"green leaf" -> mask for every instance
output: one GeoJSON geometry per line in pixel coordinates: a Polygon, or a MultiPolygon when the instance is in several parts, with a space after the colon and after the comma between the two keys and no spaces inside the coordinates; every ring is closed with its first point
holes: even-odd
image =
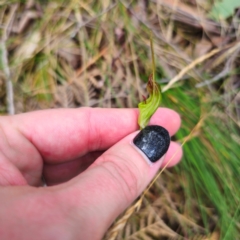
{"type": "Polygon", "coordinates": [[[215,3],[214,6],[211,11],[209,15],[212,18],[216,20],[222,19],[226,19],[234,14],[234,10],[239,7],[240,7],[240,3],[239,0],[223,0],[215,3]]]}
{"type": "Polygon", "coordinates": [[[162,97],[160,85],[156,83],[154,79],[153,78],[153,74],[151,74],[149,78],[147,86],[147,90],[150,96],[149,97],[149,98],[138,104],[139,111],[140,113],[139,114],[138,123],[140,127],[140,129],[142,129],[146,127],[149,121],[152,116],[156,111],[160,105],[161,103],[162,97]]]}

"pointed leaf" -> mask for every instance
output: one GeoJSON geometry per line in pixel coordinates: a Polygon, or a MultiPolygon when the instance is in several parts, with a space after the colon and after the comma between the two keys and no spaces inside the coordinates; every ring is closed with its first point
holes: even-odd
{"type": "Polygon", "coordinates": [[[161,103],[162,97],[160,85],[156,83],[153,79],[153,75],[151,74],[149,78],[147,86],[147,90],[149,94],[149,98],[138,104],[139,111],[140,113],[139,114],[138,123],[140,127],[140,129],[142,129],[147,126],[148,123],[153,114],[154,114],[160,105],[161,103]]]}

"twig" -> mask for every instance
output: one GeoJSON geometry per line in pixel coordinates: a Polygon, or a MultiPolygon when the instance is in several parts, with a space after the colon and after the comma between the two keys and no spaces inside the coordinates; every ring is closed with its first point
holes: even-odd
{"type": "Polygon", "coordinates": [[[230,72],[231,66],[238,55],[240,50],[239,48],[240,46],[239,44],[237,44],[232,48],[234,49],[230,51],[229,55],[232,54],[232,56],[228,59],[226,64],[223,70],[224,71],[222,71],[214,77],[212,79],[206,80],[203,82],[196,84],[196,88],[204,87],[205,86],[213,83],[228,75],[230,72]]]}
{"type": "Polygon", "coordinates": [[[8,64],[8,57],[6,48],[5,43],[6,42],[2,40],[1,42],[2,56],[2,61],[3,69],[5,76],[6,91],[7,95],[7,105],[8,113],[9,115],[13,115],[15,111],[14,109],[13,94],[13,87],[12,82],[10,76],[10,70],[8,64]]]}
{"type": "Polygon", "coordinates": [[[173,84],[174,84],[182,78],[186,73],[192,69],[197,65],[200,63],[201,63],[207,59],[220,52],[223,49],[215,49],[213,50],[207,54],[204,55],[198,58],[194,61],[188,65],[183,69],[181,70],[179,74],[174,77],[166,86],[162,88],[162,92],[164,92],[171,88],[173,84]]]}
{"type": "Polygon", "coordinates": [[[14,4],[11,9],[9,18],[5,28],[4,28],[3,32],[3,36],[0,43],[0,46],[2,50],[2,61],[3,69],[5,76],[6,91],[7,97],[7,107],[8,113],[9,115],[13,115],[15,113],[14,104],[14,99],[13,86],[12,84],[10,70],[8,60],[8,54],[6,46],[6,42],[8,38],[9,32],[9,28],[12,23],[13,17],[18,7],[18,4],[14,4]]]}
{"type": "MultiPolygon", "coordinates": [[[[166,86],[162,88],[162,92],[164,92],[171,88],[173,84],[174,84],[182,78],[186,73],[192,69],[197,65],[201,63],[207,59],[213,56],[223,50],[229,47],[227,45],[226,47],[212,50],[212,51],[207,54],[204,55],[200,57],[195,60],[190,64],[180,71],[180,73],[173,78],[166,86]]],[[[228,50],[228,55],[230,54],[234,54],[235,50],[236,52],[240,46],[240,42],[239,42],[233,46],[233,47],[228,50]]]]}

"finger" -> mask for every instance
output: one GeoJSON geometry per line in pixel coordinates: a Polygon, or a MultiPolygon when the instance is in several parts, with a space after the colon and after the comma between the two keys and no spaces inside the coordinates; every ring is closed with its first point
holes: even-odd
{"type": "MultiPolygon", "coordinates": [[[[107,149],[127,135],[138,129],[137,121],[138,115],[138,109],[103,109],[81,108],[79,109],[65,109],[47,110],[39,111],[17,115],[14,119],[15,126],[30,140],[36,147],[46,162],[51,163],[58,163],[63,161],[76,159],[84,155],[88,152],[107,149]]],[[[165,127],[171,135],[177,131],[180,125],[180,118],[178,114],[172,110],[165,108],[159,108],[152,118],[150,124],[157,124],[165,127]]]]}
{"type": "MultiPolygon", "coordinates": [[[[67,202],[70,209],[74,209],[76,213],[77,221],[91,222],[91,225],[94,231],[84,231],[84,225],[78,230],[88,235],[83,235],[83,239],[93,239],[100,238],[106,230],[119,214],[127,208],[140,194],[146,187],[152,179],[160,167],[162,159],[170,140],[171,139],[158,133],[157,134],[150,132],[150,137],[140,139],[140,141],[138,136],[134,141],[136,145],[142,142],[141,149],[136,147],[132,142],[136,133],[131,134],[123,139],[115,145],[109,149],[102,155],[83,173],[65,184],[58,185],[57,188],[63,203],[67,202]],[[161,159],[150,165],[149,161],[143,151],[149,155],[152,160],[158,157],[161,159]]],[[[180,149],[174,158],[174,162],[178,162],[181,155],[180,149]]]]}
{"type": "MultiPolygon", "coordinates": [[[[46,182],[48,186],[50,186],[66,182],[75,177],[79,174],[86,170],[95,160],[103,154],[102,150],[97,152],[92,152],[85,155],[79,159],[59,164],[45,164],[43,170],[43,175],[46,182]]],[[[182,151],[181,147],[178,143],[174,142],[171,142],[167,153],[162,164],[162,167],[166,167],[164,166],[167,165],[167,167],[171,167],[175,165],[181,160],[182,156],[182,151]]]]}
{"type": "Polygon", "coordinates": [[[71,179],[86,170],[103,152],[102,151],[98,151],[96,152],[92,152],[87,154],[83,156],[78,159],[72,161],[68,161],[63,163],[57,164],[44,164],[43,171],[44,180],[45,180],[47,185],[50,186],[62,183],[67,181],[71,179]]]}
{"type": "Polygon", "coordinates": [[[166,154],[163,162],[161,166],[162,167],[168,166],[166,167],[169,167],[167,168],[172,167],[178,163],[182,158],[183,153],[182,148],[180,144],[172,141],[170,144],[170,146],[166,154]]]}
{"type": "MultiPolygon", "coordinates": [[[[62,164],[45,164],[43,171],[43,175],[45,179],[48,186],[50,186],[66,182],[75,177],[79,174],[86,170],[95,160],[103,154],[102,150],[97,152],[92,152],[85,155],[79,159],[72,161],[66,162],[62,164]]],[[[167,166],[168,168],[173,166],[175,165],[181,160],[182,156],[182,148],[180,144],[172,141],[166,154],[163,162],[161,167],[163,167],[167,166]]]]}
{"type": "Polygon", "coordinates": [[[22,184],[39,185],[41,176],[42,164],[42,159],[39,153],[36,149],[20,132],[16,130],[14,123],[15,116],[2,116],[0,119],[0,175],[0,184],[9,185],[24,185],[22,184]]]}

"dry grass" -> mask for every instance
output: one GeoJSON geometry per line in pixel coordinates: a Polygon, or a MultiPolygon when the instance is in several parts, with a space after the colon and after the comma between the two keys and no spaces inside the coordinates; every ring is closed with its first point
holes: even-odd
{"type": "Polygon", "coordinates": [[[46,1],[42,5],[40,1],[30,0],[26,2],[12,1],[0,1],[1,49],[0,96],[0,110],[2,114],[13,112],[13,105],[16,113],[48,108],[89,106],[94,107],[135,107],[146,93],[145,84],[152,67],[149,43],[149,29],[153,32],[154,48],[157,61],[157,81],[161,83],[165,91],[163,101],[165,105],[180,112],[183,122],[182,130],[176,136],[180,143],[188,142],[184,145],[185,157],[179,167],[173,170],[165,170],[141,199],[142,205],[139,211],[135,213],[136,205],[129,209],[106,235],[106,239],[129,239],[233,239],[240,230],[239,219],[240,194],[238,187],[240,165],[238,161],[239,151],[240,100],[239,59],[240,46],[239,41],[239,21],[214,22],[206,17],[211,7],[210,1],[169,1],[165,0],[143,1],[80,1],[74,0],[66,1],[46,1]],[[13,90],[8,86],[13,84],[13,90]]]}

